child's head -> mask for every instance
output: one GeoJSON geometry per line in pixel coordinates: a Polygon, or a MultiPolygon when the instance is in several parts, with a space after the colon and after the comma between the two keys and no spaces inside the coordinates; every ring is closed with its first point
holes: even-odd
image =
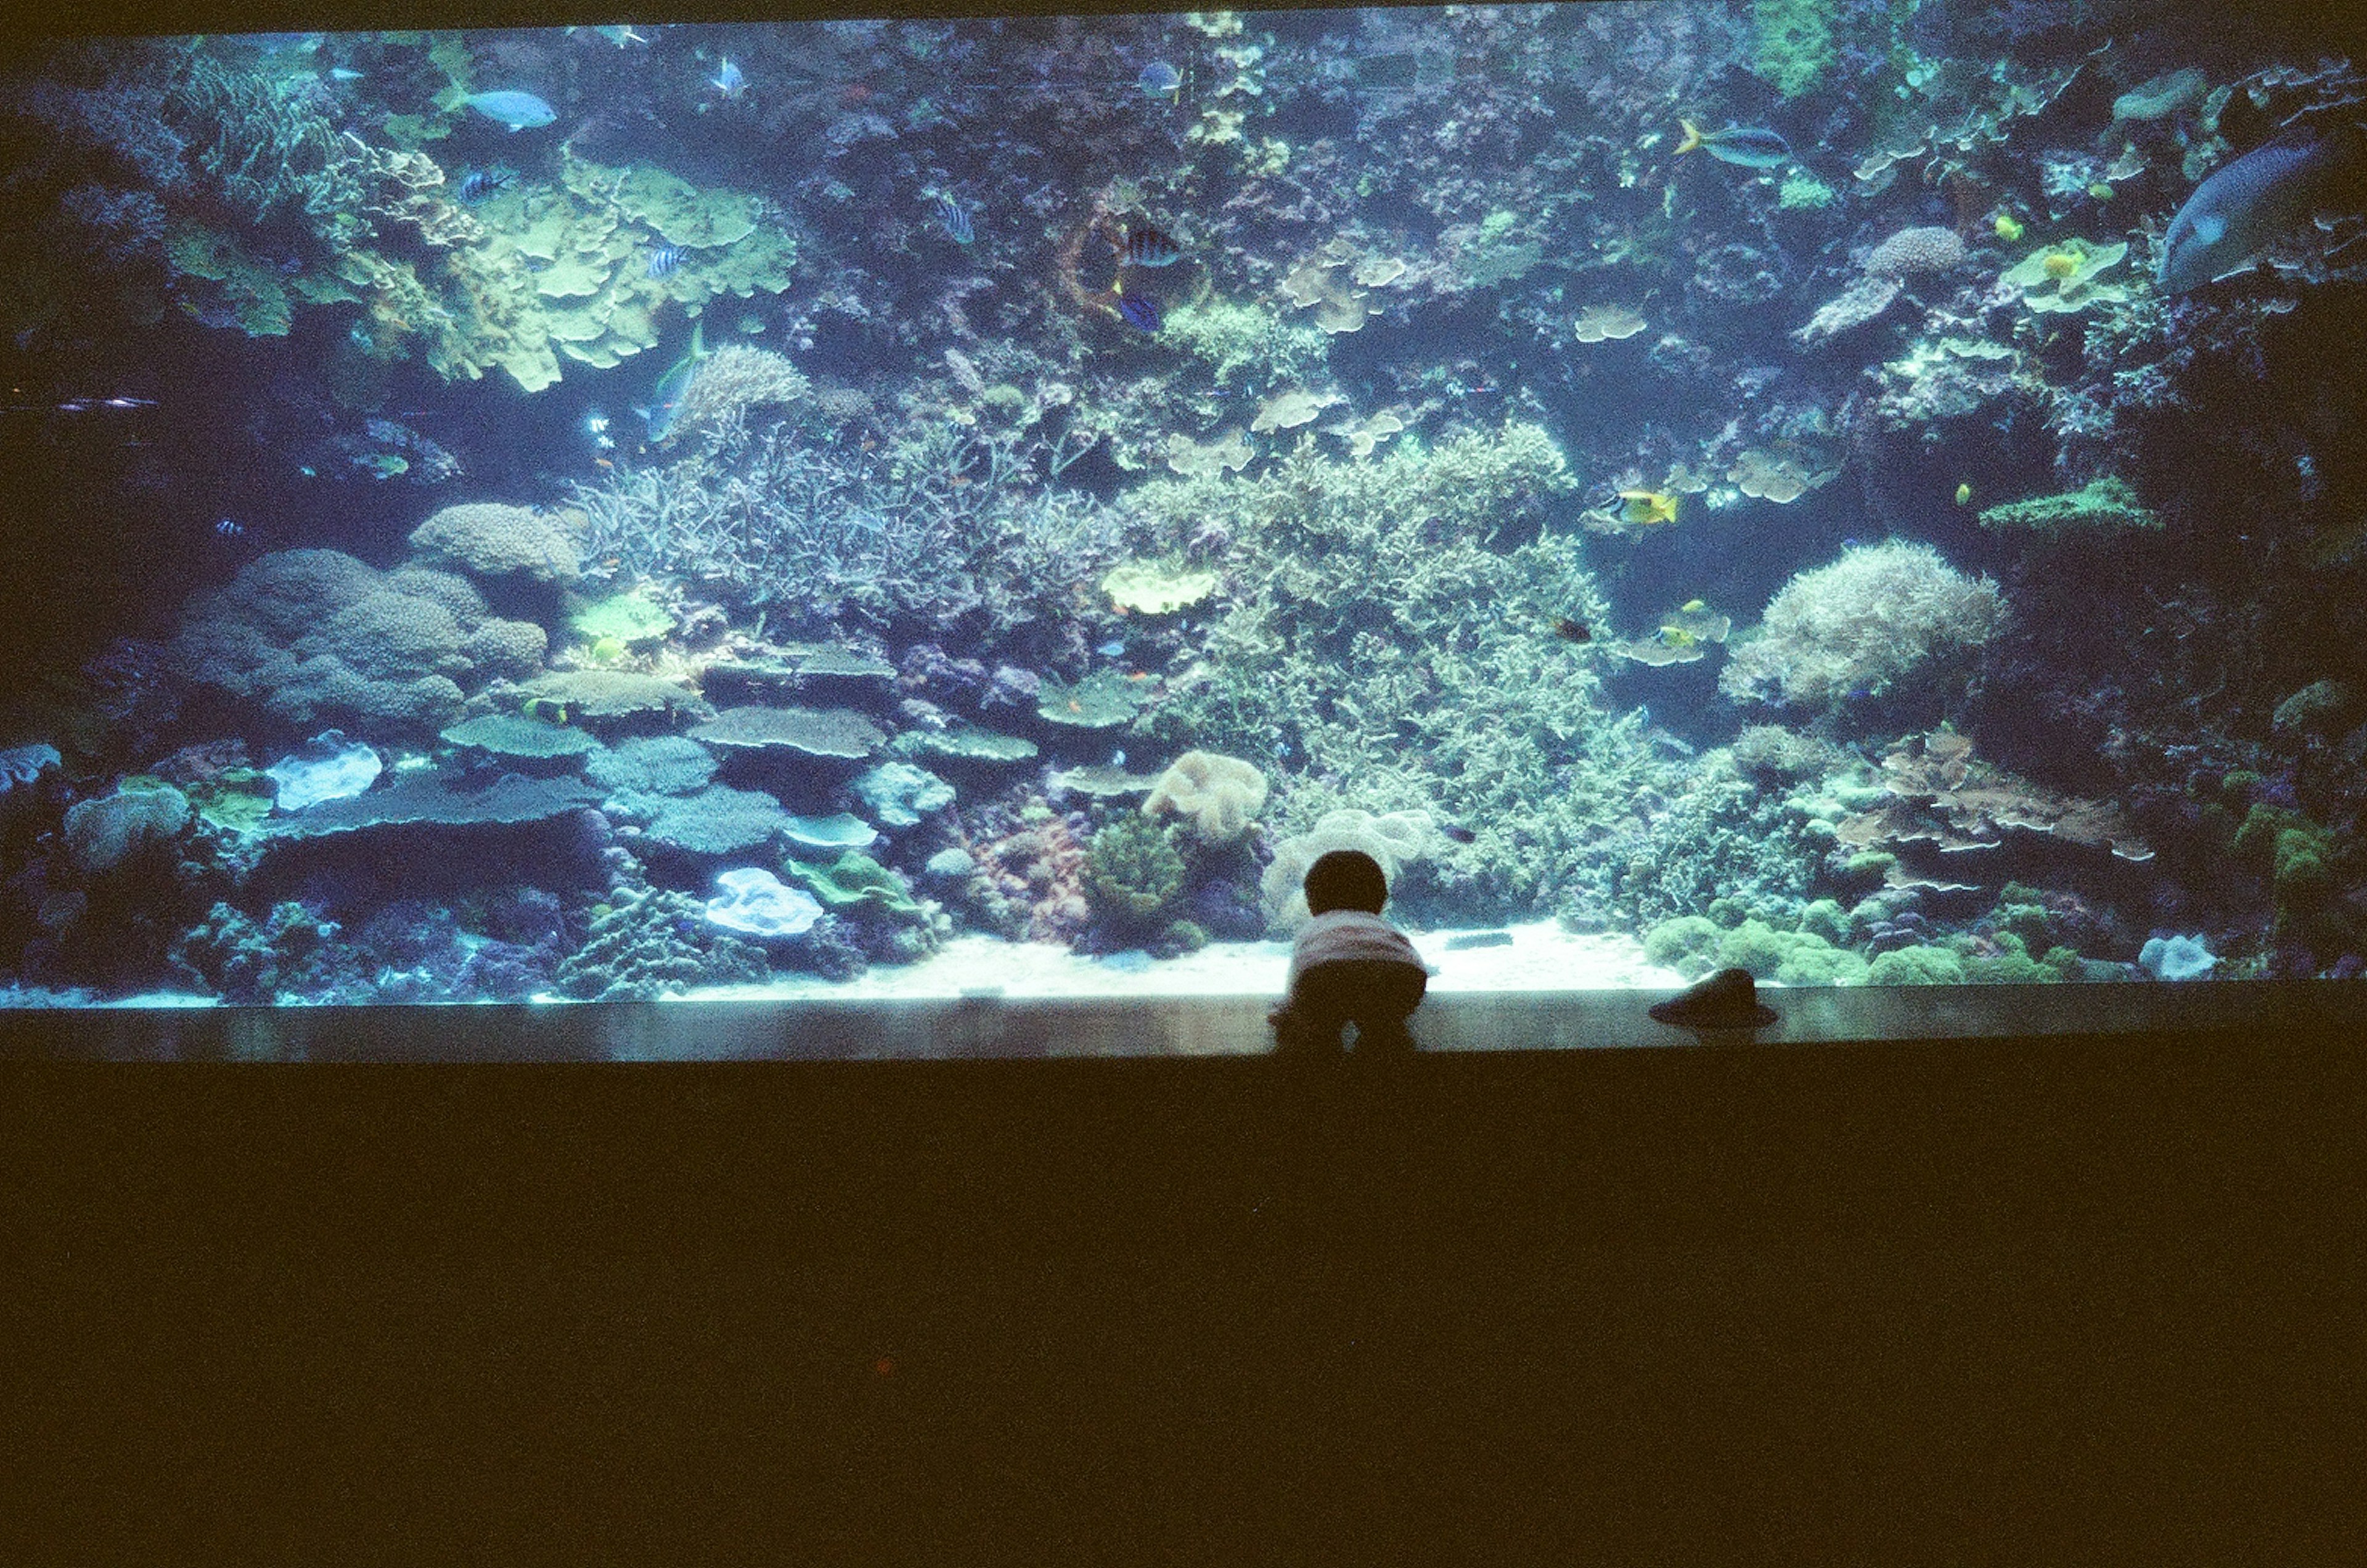
{"type": "Polygon", "coordinates": [[[1336,850],[1321,855],[1312,864],[1305,876],[1304,888],[1309,914],[1319,915],[1343,909],[1354,909],[1378,915],[1387,899],[1387,882],[1382,868],[1372,856],[1355,850],[1336,850]]]}

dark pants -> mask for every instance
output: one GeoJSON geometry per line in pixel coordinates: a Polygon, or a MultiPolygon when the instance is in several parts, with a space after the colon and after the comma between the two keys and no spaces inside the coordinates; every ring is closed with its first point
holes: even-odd
{"type": "Polygon", "coordinates": [[[1351,1022],[1356,1026],[1359,1055],[1410,1052],[1415,1046],[1405,1021],[1424,998],[1428,976],[1419,965],[1381,960],[1346,960],[1315,965],[1303,973],[1291,997],[1270,1018],[1275,1028],[1278,1055],[1338,1055],[1343,1050],[1342,1031],[1351,1022]]]}

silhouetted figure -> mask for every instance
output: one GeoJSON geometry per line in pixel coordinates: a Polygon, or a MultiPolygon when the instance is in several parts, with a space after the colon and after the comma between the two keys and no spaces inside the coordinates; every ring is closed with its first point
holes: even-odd
{"type": "Polygon", "coordinates": [[[1411,1053],[1415,1044],[1405,1022],[1425,995],[1429,974],[1412,942],[1379,915],[1387,898],[1387,876],[1373,857],[1357,851],[1333,851],[1319,857],[1307,873],[1304,886],[1311,919],[1296,939],[1291,963],[1289,997],[1268,1019],[1275,1028],[1277,1054],[1296,1055],[1339,1055],[1346,1024],[1356,1024],[1358,1055],[1411,1053]]]}

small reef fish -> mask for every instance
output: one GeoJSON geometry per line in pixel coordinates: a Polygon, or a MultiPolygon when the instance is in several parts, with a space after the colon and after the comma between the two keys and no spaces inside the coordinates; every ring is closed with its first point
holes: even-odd
{"type": "MultiPolygon", "coordinates": [[[[588,28],[620,49],[634,43],[647,44],[651,40],[639,34],[629,26],[603,26],[588,28]]],[[[568,34],[585,29],[571,26],[563,29],[568,34]]]]}
{"type": "Polygon", "coordinates": [[[503,125],[513,132],[549,125],[556,119],[556,112],[548,102],[531,92],[506,89],[470,95],[461,102],[486,118],[503,125]]]}
{"type": "Polygon", "coordinates": [[[1591,630],[1586,624],[1566,616],[1558,616],[1552,622],[1551,628],[1555,636],[1571,643],[1583,644],[1591,641],[1591,630]]]}
{"type": "Polygon", "coordinates": [[[653,443],[663,442],[670,434],[678,416],[681,400],[701,360],[708,355],[703,345],[703,321],[695,324],[690,352],[661,377],[653,391],[651,404],[646,415],[650,440],[653,443]]]}
{"type": "Polygon", "coordinates": [[[2025,226],[2009,213],[1999,213],[1992,225],[1993,231],[1999,238],[2010,243],[2020,241],[2025,231],[2025,226]]]}
{"type": "Polygon", "coordinates": [[[1115,659],[1123,657],[1127,649],[1127,646],[1123,638],[1112,638],[1097,647],[1096,652],[1104,657],[1115,659]]]}
{"type": "Polygon", "coordinates": [[[680,269],[685,254],[680,247],[670,244],[662,244],[649,249],[646,259],[647,276],[653,279],[663,278],[672,275],[680,269]]]}
{"type": "Polygon", "coordinates": [[[458,183],[457,191],[458,199],[466,206],[481,202],[515,183],[516,171],[499,165],[481,169],[471,168],[465,172],[458,183]]]}
{"type": "Polygon", "coordinates": [[[614,450],[616,439],[608,434],[610,423],[608,415],[597,409],[587,411],[582,424],[583,432],[597,451],[614,450]]]}
{"type": "Polygon", "coordinates": [[[1118,311],[1127,323],[1143,333],[1154,334],[1161,331],[1163,318],[1157,301],[1150,296],[1136,294],[1121,294],[1116,300],[1118,311]]]}
{"type": "Polygon", "coordinates": [[[1969,506],[1973,497],[1973,488],[1966,482],[1959,484],[1954,492],[1954,503],[1960,507],[1969,506]]]}
{"type": "Polygon", "coordinates": [[[957,244],[967,246],[974,241],[974,230],[971,219],[960,204],[948,195],[939,193],[934,197],[940,220],[947,235],[957,244]]]}
{"type": "Polygon", "coordinates": [[[1709,152],[1712,157],[1735,165],[1756,169],[1772,169],[1791,161],[1792,152],[1784,139],[1772,130],[1730,125],[1720,130],[1704,133],[1692,121],[1680,119],[1684,137],[1676,151],[1679,155],[1699,149],[1709,152]]]}
{"type": "Polygon", "coordinates": [[[2203,181],[2173,217],[2164,236],[2157,281],[2166,293],[2181,293],[2240,269],[2260,251],[2307,219],[2319,204],[2337,196],[2336,182],[2358,170],[2367,151],[2367,132],[2351,124],[2327,129],[2301,130],[2258,148],[2223,167],[2203,181]]]}
{"type": "Polygon", "coordinates": [[[1678,520],[1679,497],[1672,493],[1637,490],[1619,491],[1618,521],[1628,525],[1642,526],[1674,523],[1678,520]]]}
{"type": "Polygon", "coordinates": [[[1453,823],[1441,823],[1438,829],[1449,840],[1459,844],[1468,845],[1476,842],[1478,835],[1476,831],[1463,825],[1453,823]]]}
{"type": "Polygon", "coordinates": [[[707,85],[727,100],[739,100],[746,91],[745,73],[727,57],[722,58],[716,76],[707,79],[707,85]]]}
{"type": "Polygon", "coordinates": [[[1138,85],[1147,96],[1169,98],[1172,102],[1181,94],[1182,75],[1175,66],[1164,61],[1154,61],[1143,68],[1138,78],[1138,85]]]}
{"type": "Polygon", "coordinates": [[[334,83],[349,83],[364,79],[365,73],[344,67],[333,67],[327,73],[328,79],[334,83]]]}
{"type": "Polygon", "coordinates": [[[218,521],[214,525],[214,533],[225,538],[232,538],[243,534],[245,530],[244,526],[234,520],[225,517],[218,521]]]}
{"type": "Polygon", "coordinates": [[[1131,265],[1146,268],[1159,268],[1174,265],[1182,256],[1181,249],[1172,238],[1155,227],[1138,225],[1128,228],[1123,248],[1124,258],[1131,265]]]}

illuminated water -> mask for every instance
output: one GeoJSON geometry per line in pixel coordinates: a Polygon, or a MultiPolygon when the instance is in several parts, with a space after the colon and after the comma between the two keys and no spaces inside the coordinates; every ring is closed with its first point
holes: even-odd
{"type": "Polygon", "coordinates": [[[12,701],[0,723],[0,985],[21,1005],[151,996],[281,1003],[1278,989],[1298,875],[1326,848],[1374,852],[1446,989],[1664,984],[1732,964],[1784,985],[2340,976],[2362,967],[2358,829],[2367,743],[2359,365],[2367,178],[2355,70],[2271,28],[2238,43],[2105,7],[1761,3],[150,40],[62,48],[0,86],[12,701]]]}

